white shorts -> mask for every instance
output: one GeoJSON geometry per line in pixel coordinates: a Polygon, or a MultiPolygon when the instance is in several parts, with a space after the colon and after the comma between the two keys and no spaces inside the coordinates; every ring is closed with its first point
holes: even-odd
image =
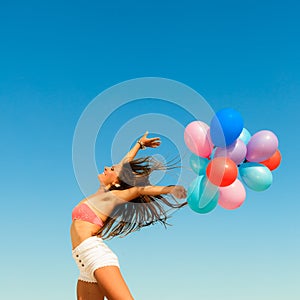
{"type": "Polygon", "coordinates": [[[117,257],[107,245],[103,242],[102,238],[95,236],[86,239],[74,249],[72,251],[72,255],[80,271],[80,274],[78,279],[83,281],[97,283],[97,282],[94,276],[94,273],[96,269],[107,266],[115,266],[119,267],[119,263],[117,257]]]}

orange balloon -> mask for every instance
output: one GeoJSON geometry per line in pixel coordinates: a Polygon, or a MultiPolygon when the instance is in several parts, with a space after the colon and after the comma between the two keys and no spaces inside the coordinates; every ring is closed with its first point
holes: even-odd
{"type": "Polygon", "coordinates": [[[206,174],[210,182],[217,186],[222,186],[220,187],[228,186],[233,183],[236,179],[238,174],[238,170],[236,165],[231,159],[224,157],[217,157],[210,161],[208,165],[206,170],[206,174]]]}
{"type": "Polygon", "coordinates": [[[260,162],[262,164],[269,168],[271,171],[275,169],[280,165],[281,159],[281,154],[279,150],[277,149],[275,153],[268,159],[264,161],[260,162]]]}

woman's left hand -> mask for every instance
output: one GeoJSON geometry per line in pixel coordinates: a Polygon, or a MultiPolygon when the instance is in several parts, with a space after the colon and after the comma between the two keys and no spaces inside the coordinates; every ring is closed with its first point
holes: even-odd
{"type": "Polygon", "coordinates": [[[159,137],[151,138],[147,138],[148,132],[147,130],[146,132],[140,140],[141,143],[146,147],[156,148],[156,147],[160,146],[160,144],[161,142],[159,137]]]}
{"type": "Polygon", "coordinates": [[[173,187],[172,188],[171,194],[175,197],[179,199],[183,199],[187,197],[187,193],[184,187],[182,186],[178,185],[173,187]]]}

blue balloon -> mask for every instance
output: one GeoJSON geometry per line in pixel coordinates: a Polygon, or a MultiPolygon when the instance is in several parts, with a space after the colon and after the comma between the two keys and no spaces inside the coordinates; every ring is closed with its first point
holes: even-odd
{"type": "Polygon", "coordinates": [[[239,137],[237,137],[243,141],[245,145],[247,145],[251,138],[251,135],[249,131],[245,128],[244,127],[239,137]]]}
{"type": "Polygon", "coordinates": [[[235,110],[230,108],[226,108],[217,112],[213,118],[210,124],[210,133],[211,139],[214,145],[220,147],[225,147],[232,144],[239,136],[243,129],[243,120],[239,112],[235,110]]]}
{"type": "Polygon", "coordinates": [[[243,183],[251,189],[255,191],[263,191],[267,189],[271,186],[273,180],[273,176],[271,171],[265,166],[261,164],[253,162],[247,162],[239,166],[239,172],[243,183]]]}
{"type": "Polygon", "coordinates": [[[219,195],[218,187],[211,184],[205,176],[199,176],[194,179],[188,188],[187,197],[187,201],[190,208],[194,211],[198,213],[204,214],[209,212],[213,210],[217,206],[219,195]]]}
{"type": "Polygon", "coordinates": [[[194,154],[193,153],[190,157],[190,165],[194,172],[198,175],[204,175],[206,171],[206,168],[209,162],[210,161],[206,158],[200,157],[194,154]]]}

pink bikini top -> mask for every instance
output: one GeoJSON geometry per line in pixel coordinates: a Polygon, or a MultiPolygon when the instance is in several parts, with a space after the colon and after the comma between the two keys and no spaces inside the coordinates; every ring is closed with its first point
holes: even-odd
{"type": "Polygon", "coordinates": [[[94,212],[87,204],[83,203],[78,205],[73,209],[72,214],[72,220],[81,220],[89,222],[93,224],[98,225],[101,227],[103,226],[103,222],[94,212]]]}

